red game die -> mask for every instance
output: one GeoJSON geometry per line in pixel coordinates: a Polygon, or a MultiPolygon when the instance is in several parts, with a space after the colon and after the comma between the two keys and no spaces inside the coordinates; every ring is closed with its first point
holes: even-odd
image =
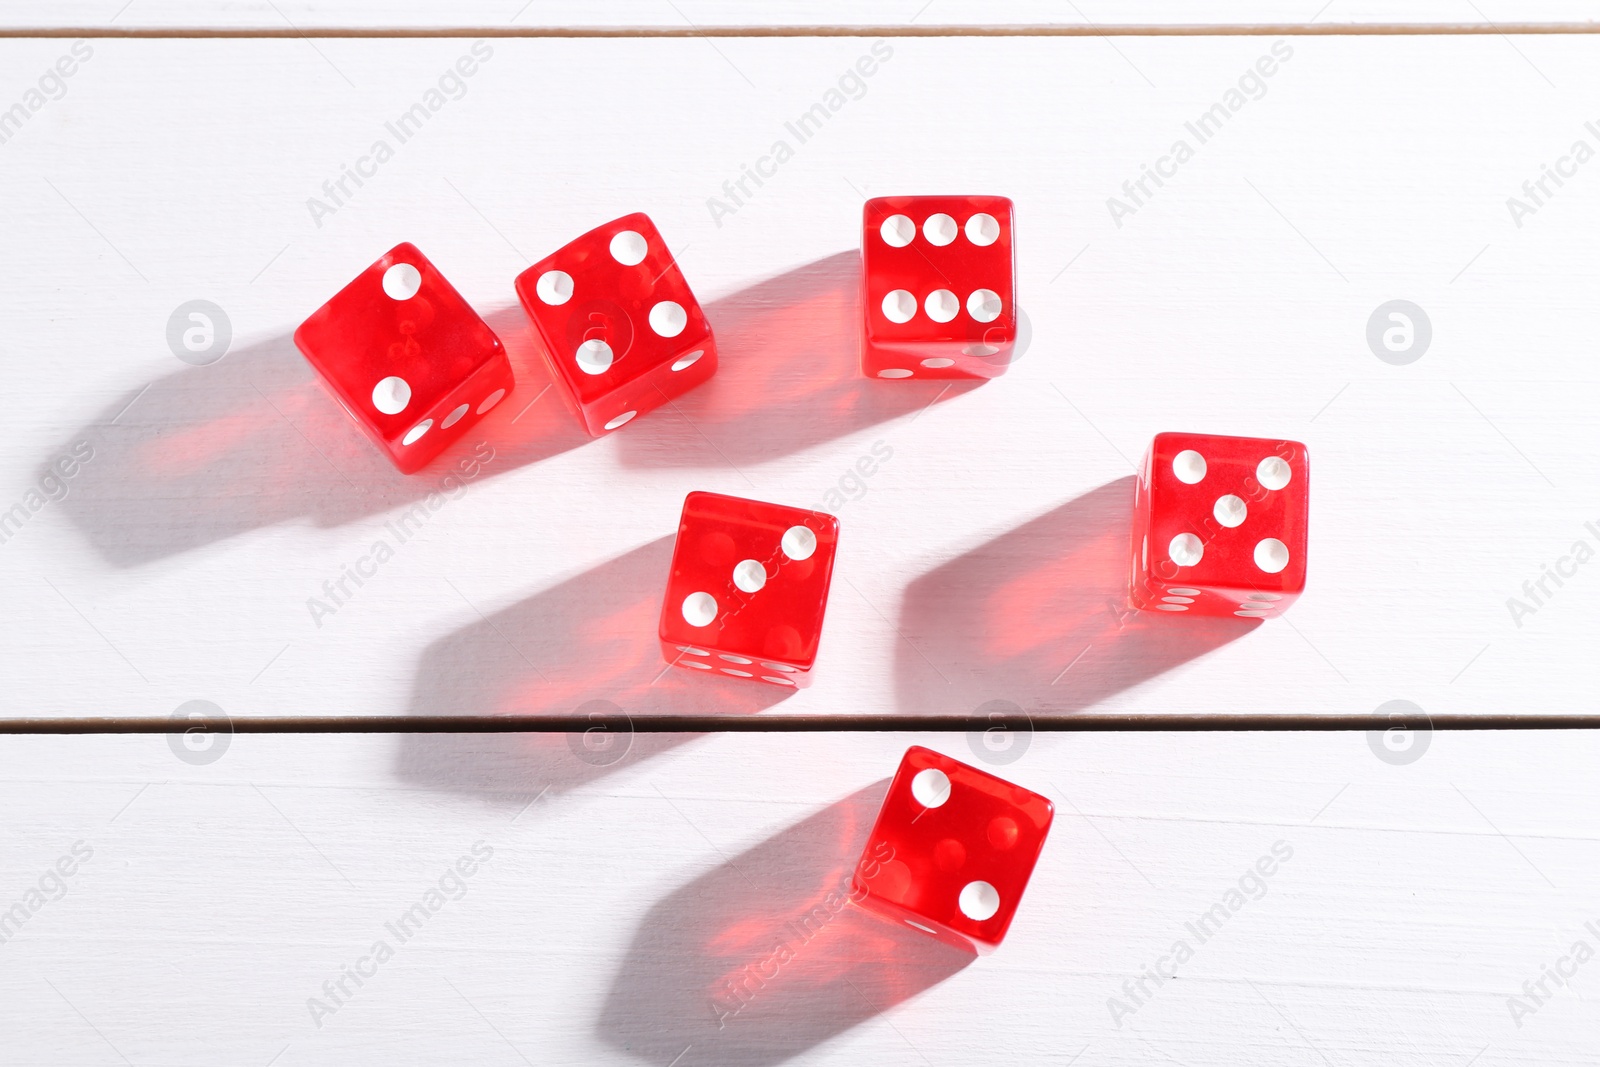
{"type": "Polygon", "coordinates": [[[1012,201],[996,196],[877,197],[866,202],[863,213],[862,366],[867,377],[991,379],[1005,373],[1016,343],[1017,329],[1012,201]]]}
{"type": "Polygon", "coordinates": [[[428,463],[506,396],[514,386],[511,368],[501,341],[423,254],[411,243],[401,243],[378,260],[303,322],[293,335],[295,343],[345,409],[403,473],[412,473],[428,463]]]}
{"type": "Polygon", "coordinates": [[[716,369],[717,355],[711,327],[656,227],[645,213],[633,213],[590,231],[520,274],[514,283],[521,302],[538,333],[553,379],[589,434],[597,436],[615,429],[709,379],[716,369]]]}
{"type": "Polygon", "coordinates": [[[1306,577],[1309,480],[1307,447],[1295,441],[1164,432],[1155,437],[1135,486],[1130,602],[1135,608],[1202,615],[1266,618],[1282,613],[1303,591],[1306,577]]]}
{"type": "Polygon", "coordinates": [[[1053,805],[1047,798],[922,746],[907,750],[891,784],[854,876],[852,896],[859,904],[955,944],[981,952],[991,951],[1005,938],[1053,820],[1053,805]]]}
{"type": "Polygon", "coordinates": [[[703,492],[688,494],[681,516],[659,628],[663,654],[669,662],[691,669],[759,680],[782,686],[808,685],[820,638],[838,537],[838,519],[825,513],[703,492]]]}

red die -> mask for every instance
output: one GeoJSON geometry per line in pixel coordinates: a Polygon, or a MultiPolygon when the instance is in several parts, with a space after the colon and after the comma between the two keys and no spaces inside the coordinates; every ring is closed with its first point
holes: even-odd
{"type": "Polygon", "coordinates": [[[1271,617],[1286,609],[1305,588],[1309,489],[1308,454],[1304,445],[1293,441],[1164,432],[1155,437],[1135,486],[1131,602],[1136,608],[1212,616],[1271,617]]]}
{"type": "Polygon", "coordinates": [[[513,386],[511,367],[500,340],[422,253],[411,243],[401,243],[378,260],[303,322],[294,334],[295,343],[347,411],[403,473],[412,473],[428,463],[506,396],[513,386]]]}
{"type": "Polygon", "coordinates": [[[1047,798],[931,750],[916,745],[907,751],[892,781],[854,877],[853,896],[860,904],[946,940],[985,953],[1003,941],[1035,865],[1053,818],[1053,805],[1047,798]]]}
{"type": "Polygon", "coordinates": [[[658,631],[666,660],[687,668],[761,680],[784,686],[807,685],[820,638],[838,537],[838,520],[824,513],[703,492],[687,495],[680,522],[658,631]]]}
{"type": "Polygon", "coordinates": [[[862,365],[866,376],[884,378],[993,378],[1005,373],[1017,336],[1012,201],[1000,196],[924,196],[877,198],[867,201],[863,212],[862,365]]]}
{"type": "Polygon", "coordinates": [[[588,432],[595,437],[615,429],[711,378],[718,358],[710,325],[651,219],[644,213],[634,213],[592,230],[517,276],[516,290],[542,341],[545,357],[556,384],[588,432]]]}

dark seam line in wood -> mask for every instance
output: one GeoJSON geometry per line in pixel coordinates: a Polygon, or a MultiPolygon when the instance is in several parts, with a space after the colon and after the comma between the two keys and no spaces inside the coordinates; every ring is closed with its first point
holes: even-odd
{"type": "MultiPolygon", "coordinates": [[[[1337,732],[1385,730],[1400,724],[1372,715],[1305,716],[1252,714],[1115,716],[1107,715],[1043,716],[999,722],[986,716],[957,716],[874,714],[856,716],[759,714],[750,716],[688,715],[591,718],[586,716],[511,717],[507,716],[281,716],[246,718],[203,725],[195,720],[162,718],[0,719],[0,735],[47,734],[170,734],[199,730],[222,733],[578,733],[596,730],[613,733],[959,732],[981,732],[999,728],[1019,732],[1337,732]]],[[[1566,715],[1438,715],[1405,723],[1402,728],[1417,730],[1545,730],[1600,729],[1600,714],[1566,715]]]]}

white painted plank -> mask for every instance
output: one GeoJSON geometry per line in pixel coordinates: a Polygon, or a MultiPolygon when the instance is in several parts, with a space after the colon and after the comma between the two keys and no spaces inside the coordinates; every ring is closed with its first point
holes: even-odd
{"type": "Polygon", "coordinates": [[[609,767],[579,761],[561,737],[237,737],[215,763],[180,762],[161,738],[1,738],[0,904],[8,908],[42,885],[45,898],[0,947],[0,1012],[9,1064],[273,1064],[284,1067],[350,1062],[520,1064],[722,1064],[910,1062],[1135,1064],[1578,1065],[1600,1056],[1588,986],[1596,961],[1516,1020],[1507,1003],[1551,966],[1573,970],[1573,944],[1600,945],[1593,886],[1600,869],[1600,805],[1591,786],[1600,735],[1442,734],[1409,766],[1377,760],[1360,734],[1037,736],[1019,760],[995,770],[1056,799],[1057,821],[1006,944],[972,961],[852,911],[839,915],[719,1030],[713,1002],[726,980],[766,961],[794,918],[849,876],[888,775],[913,741],[976,761],[962,736],[861,735],[649,737],[609,767]],[[405,943],[387,929],[476,845],[490,854],[405,943]],[[322,991],[381,942],[395,954],[338,1004],[322,991]],[[1137,1005],[1124,990],[1183,940],[1194,950],[1174,981],[1147,984],[1137,1005]],[[1187,926],[1242,883],[1243,903],[1203,942],[1187,926]],[[93,854],[59,885],[46,873],[78,843],[93,854]],[[1279,841],[1293,854],[1267,878],[1245,877],[1279,841]],[[337,1010],[314,1022],[312,997],[337,1010]]]}
{"type": "MultiPolygon", "coordinates": [[[[1301,38],[1221,132],[1202,144],[1185,127],[1237,86],[1274,44],[1258,39],[904,39],[829,124],[727,218],[707,208],[869,49],[853,39],[505,41],[423,131],[319,227],[306,206],[469,49],[469,41],[95,41],[67,85],[0,148],[0,193],[11,207],[0,289],[8,326],[0,346],[16,401],[0,428],[0,504],[26,501],[45,464],[86,440],[95,456],[0,549],[0,570],[29,615],[0,648],[9,715],[167,715],[186,700],[212,700],[229,715],[567,711],[598,698],[637,713],[688,708],[750,711],[784,695],[661,673],[650,635],[682,495],[701,488],[811,506],[843,487],[841,553],[816,686],[781,703],[791,712],[968,712],[993,699],[1056,712],[1351,714],[1405,698],[1436,714],[1590,712],[1600,683],[1592,569],[1583,567],[1517,620],[1506,603],[1583,541],[1593,546],[1596,381],[1590,243],[1600,212],[1585,168],[1517,227],[1506,200],[1591,132],[1600,43],[1582,38],[1301,38]],[[480,432],[495,458],[331,618],[313,620],[308,605],[440,480],[394,476],[318,387],[288,338],[295,324],[381,251],[415,240],[504,336],[524,384],[480,432]],[[1156,431],[1179,428],[1303,438],[1314,457],[1311,589],[1286,619],[1245,632],[1117,615],[1130,467],[1156,431]],[[652,212],[717,326],[726,364],[711,386],[603,441],[587,442],[545,388],[510,281],[523,266],[597,223],[638,208],[652,212]],[[975,390],[866,382],[854,370],[855,249],[862,196],[949,188],[1006,192],[1019,204],[1020,291],[1033,343],[1008,376],[975,390]],[[1364,341],[1369,315],[1395,297],[1416,301],[1432,319],[1433,347],[1408,367],[1380,362],[1364,341]],[[168,316],[196,297],[226,308],[235,338],[222,362],[190,368],[167,349],[168,316]],[[1129,216],[1113,220],[1107,202],[1185,138],[1195,155],[1129,216]],[[894,454],[859,488],[849,472],[880,440],[894,454]]],[[[70,47],[63,41],[5,41],[0,101],[15,100],[70,47]]]]}
{"type": "Polygon", "coordinates": [[[1069,5],[1047,0],[835,0],[824,2],[793,0],[607,0],[601,4],[571,0],[467,0],[446,5],[417,0],[234,0],[221,3],[184,0],[66,0],[49,4],[15,1],[0,11],[0,27],[40,29],[74,27],[104,31],[198,28],[271,30],[483,28],[552,29],[580,27],[653,29],[783,27],[1102,27],[1394,25],[1482,26],[1486,24],[1593,24],[1600,14],[1592,0],[1483,0],[1336,0],[1286,4],[1278,0],[1229,0],[1198,5],[1180,0],[1087,0],[1069,5]]]}

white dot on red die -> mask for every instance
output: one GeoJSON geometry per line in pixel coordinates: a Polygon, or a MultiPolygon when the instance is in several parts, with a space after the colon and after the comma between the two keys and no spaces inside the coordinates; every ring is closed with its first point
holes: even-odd
{"type": "Polygon", "coordinates": [[[579,345],[576,352],[576,361],[580,369],[588,374],[595,375],[605,372],[612,364],[614,357],[612,349],[606,342],[596,339],[590,339],[579,345]]]}
{"type": "Polygon", "coordinates": [[[908,378],[914,375],[912,370],[900,368],[888,368],[879,371],[877,376],[881,378],[890,379],[897,379],[908,378]]]}
{"type": "Polygon", "coordinates": [[[506,390],[502,388],[496,390],[490,394],[481,402],[476,410],[479,415],[484,414],[498,404],[505,394],[506,390]]]}
{"type": "Polygon", "coordinates": [[[387,268],[383,276],[382,286],[386,295],[397,301],[405,301],[415,296],[420,289],[422,279],[420,272],[414,265],[407,263],[397,263],[387,268]]]}
{"type": "Polygon", "coordinates": [[[928,241],[936,246],[946,246],[953,242],[959,230],[956,222],[950,215],[943,213],[938,213],[929,217],[924,223],[923,232],[928,241]]]}
{"type": "Polygon", "coordinates": [[[992,244],[998,239],[1000,228],[998,221],[991,215],[981,212],[969,217],[965,227],[965,232],[968,239],[972,244],[979,246],[987,246],[992,244]]]}
{"type": "Polygon", "coordinates": [[[603,425],[606,430],[613,430],[619,428],[633,419],[637,414],[637,410],[629,410],[614,418],[603,425]]]}
{"type": "Polygon", "coordinates": [[[998,293],[987,289],[978,289],[969,295],[966,306],[969,314],[974,320],[985,323],[994,321],[1000,315],[1002,308],[1002,301],[998,293]]]}
{"type": "Polygon", "coordinates": [[[469,404],[461,404],[454,409],[444,418],[440,424],[440,429],[447,429],[452,426],[457,422],[466,414],[469,409],[469,404]]]}
{"type": "Polygon", "coordinates": [[[1172,539],[1169,545],[1169,555],[1173,562],[1180,566],[1192,566],[1199,563],[1203,554],[1203,544],[1197,536],[1191,533],[1181,533],[1172,539]]]}
{"type": "Polygon", "coordinates": [[[915,223],[904,214],[895,214],[885,219],[880,228],[880,234],[885,243],[897,248],[908,246],[915,237],[916,229],[915,223]]]}
{"type": "Polygon", "coordinates": [[[981,880],[968,883],[961,891],[958,898],[958,904],[963,914],[975,921],[985,921],[998,912],[1001,903],[999,893],[990,883],[981,880]]]}
{"type": "Polygon", "coordinates": [[[397,376],[389,376],[379,381],[374,388],[372,394],[372,403],[377,410],[385,414],[398,414],[406,408],[411,398],[412,392],[408,382],[397,376]]]}
{"type": "Polygon", "coordinates": [[[785,556],[794,561],[802,561],[811,557],[817,548],[817,539],[815,533],[804,525],[795,525],[786,530],[781,539],[780,546],[785,556]]]}
{"type": "Polygon", "coordinates": [[[402,439],[402,445],[409,446],[426,434],[433,424],[433,419],[424,419],[409,430],[402,439]]]}
{"type": "Polygon", "coordinates": [[[897,289],[887,294],[882,301],[882,309],[886,318],[895,323],[902,324],[910,321],[916,313],[917,303],[915,296],[907,290],[897,289]]]}
{"type": "Polygon", "coordinates": [[[610,253],[616,261],[626,266],[637,265],[643,261],[648,251],[648,245],[644,237],[635,231],[625,230],[616,234],[612,239],[609,246],[610,253]]]}
{"type": "Polygon", "coordinates": [[[947,323],[954,319],[960,308],[960,302],[954,293],[946,289],[939,289],[930,293],[924,302],[924,308],[929,317],[936,322],[947,323]]]}
{"type": "Polygon", "coordinates": [[[911,788],[913,797],[923,808],[936,808],[941,806],[950,798],[951,786],[948,776],[942,771],[936,768],[927,768],[917,773],[912,779],[911,788]]]}
{"type": "Polygon", "coordinates": [[[1218,498],[1214,506],[1214,516],[1217,522],[1225,527],[1232,528],[1237,527],[1243,523],[1247,516],[1247,507],[1244,501],[1236,495],[1229,494],[1218,498]]]}
{"type": "Polygon", "coordinates": [[[1258,568],[1268,573],[1279,573],[1286,568],[1290,560],[1289,548],[1280,540],[1275,538],[1266,538],[1257,543],[1254,550],[1254,561],[1258,568]]]}
{"type": "Polygon", "coordinates": [[[1266,489],[1274,491],[1284,488],[1291,481],[1292,471],[1288,463],[1279,456],[1264,458],[1258,465],[1256,472],[1257,479],[1266,489]]]}
{"type": "Polygon", "coordinates": [[[1189,588],[1169,588],[1166,592],[1171,595],[1178,596],[1193,597],[1197,597],[1201,595],[1201,590],[1189,588]]]}
{"type": "Polygon", "coordinates": [[[686,622],[691,626],[702,627],[710,624],[716,618],[718,606],[714,597],[705,592],[693,592],[685,598],[681,606],[681,612],[686,622]]]}
{"type": "Polygon", "coordinates": [[[565,303],[572,297],[574,290],[574,281],[570,274],[560,270],[550,270],[541,274],[536,283],[536,294],[540,300],[549,305],[560,305],[565,303]]]}
{"type": "Polygon", "coordinates": [[[921,360],[921,365],[926,368],[933,369],[944,369],[953,366],[955,362],[955,359],[944,357],[933,357],[921,360]]]}
{"type": "Polygon", "coordinates": [[[704,354],[704,349],[697,349],[681,357],[672,364],[670,369],[674,372],[681,371],[691,366],[701,358],[704,354]]]}
{"type": "Polygon", "coordinates": [[[1195,450],[1183,450],[1174,457],[1172,465],[1174,476],[1186,484],[1196,484],[1205,478],[1207,467],[1205,457],[1195,450]]]}
{"type": "Polygon", "coordinates": [[[673,337],[682,332],[687,323],[687,315],[685,309],[678,303],[671,301],[662,301],[655,304],[651,309],[648,316],[649,323],[653,331],[663,337],[673,337]]]}
{"type": "Polygon", "coordinates": [[[754,593],[760,591],[768,580],[764,565],[759,561],[751,559],[746,559],[737,564],[733,570],[733,581],[736,587],[747,593],[754,593]]]}

